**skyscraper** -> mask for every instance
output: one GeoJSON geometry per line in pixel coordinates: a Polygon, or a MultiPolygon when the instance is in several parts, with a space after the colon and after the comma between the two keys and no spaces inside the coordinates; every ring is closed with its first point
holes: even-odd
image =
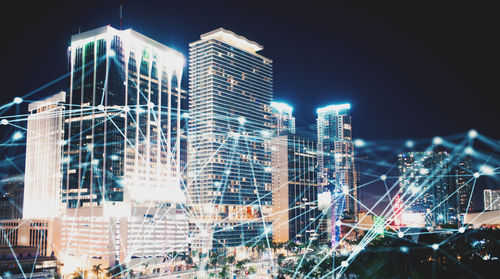
{"type": "Polygon", "coordinates": [[[403,153],[398,155],[398,165],[400,176],[400,188],[402,201],[406,206],[403,211],[408,212],[425,214],[425,223],[432,226],[456,222],[456,216],[450,210],[453,206],[453,201],[450,197],[453,187],[449,163],[449,154],[444,151],[435,152],[433,151],[425,152],[413,152],[403,153]]]}
{"type": "Polygon", "coordinates": [[[292,115],[293,107],[285,103],[281,102],[271,102],[271,107],[272,115],[271,113],[273,134],[276,136],[279,136],[285,134],[295,134],[295,119],[292,115]]]}
{"type": "Polygon", "coordinates": [[[30,114],[28,117],[27,134],[24,197],[23,219],[49,219],[60,217],[62,212],[61,193],[61,184],[62,180],[61,169],[63,131],[64,104],[66,97],[65,92],[61,92],[45,99],[37,102],[30,103],[28,107],[30,114]]]}
{"type": "MultiPolygon", "coordinates": [[[[350,104],[341,104],[337,105],[331,105],[317,109],[317,125],[318,147],[318,164],[320,176],[319,179],[322,186],[321,195],[330,194],[332,202],[329,206],[334,207],[330,212],[332,215],[328,218],[326,227],[330,239],[334,242],[338,239],[340,231],[338,227],[338,221],[342,219],[356,220],[358,208],[357,199],[357,177],[354,160],[354,147],[352,135],[352,131],[350,111],[350,104]]],[[[320,196],[319,199],[325,199],[320,196]]]]}
{"type": "Polygon", "coordinates": [[[190,110],[188,152],[188,174],[187,185],[193,210],[192,226],[193,230],[193,246],[201,248],[220,248],[228,246],[239,246],[269,239],[272,227],[270,222],[264,218],[271,211],[271,158],[269,143],[271,135],[271,113],[270,104],[272,97],[272,61],[256,52],[264,48],[256,43],[223,28],[212,31],[201,35],[199,40],[190,44],[189,72],[190,110]]]}
{"type": "Polygon", "coordinates": [[[273,240],[279,242],[294,241],[304,243],[310,241],[317,240],[319,235],[320,212],[318,208],[317,193],[318,195],[318,184],[316,167],[317,163],[317,153],[315,141],[294,135],[282,135],[272,139],[273,200],[273,240]]]}
{"type": "Polygon", "coordinates": [[[474,207],[473,199],[470,198],[472,193],[472,189],[473,183],[471,174],[473,174],[472,167],[472,160],[471,156],[465,156],[462,158],[453,162],[458,161],[454,168],[454,172],[455,178],[453,182],[455,187],[453,189],[457,191],[456,196],[456,206],[453,207],[456,208],[456,213],[460,214],[468,212],[474,207]]]}
{"type": "Polygon", "coordinates": [[[90,207],[99,206],[106,202],[142,203],[148,201],[179,201],[183,199],[180,189],[181,114],[181,110],[186,107],[186,94],[180,88],[184,59],[182,54],[130,29],[119,30],[106,26],[72,36],[70,50],[70,65],[71,69],[70,90],[67,96],[68,112],[65,121],[62,196],[67,208],[90,207]]]}
{"type": "Polygon", "coordinates": [[[183,148],[185,116],[183,112],[187,107],[186,94],[181,88],[184,59],[182,54],[131,29],[119,30],[106,26],[72,36],[70,50],[70,90],[66,97],[66,109],[64,121],[62,201],[66,209],[60,220],[60,255],[63,260],[65,269],[88,268],[98,263],[105,267],[126,263],[131,269],[137,268],[139,262],[150,258],[163,268],[166,264],[157,258],[173,251],[186,251],[188,228],[187,218],[182,205],[186,199],[181,187],[183,148]]]}

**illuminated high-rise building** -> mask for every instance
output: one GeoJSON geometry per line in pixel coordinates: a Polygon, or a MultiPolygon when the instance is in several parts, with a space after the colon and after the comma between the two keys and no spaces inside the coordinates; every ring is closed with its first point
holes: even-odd
{"type": "Polygon", "coordinates": [[[271,113],[273,134],[276,136],[287,134],[291,134],[289,135],[295,134],[295,119],[292,115],[293,107],[285,103],[281,102],[276,102],[272,101],[271,104],[272,115],[271,113]]]}
{"type": "Polygon", "coordinates": [[[454,202],[450,197],[453,187],[453,180],[450,174],[449,155],[446,151],[441,151],[437,152],[431,151],[425,152],[411,152],[403,153],[398,155],[399,181],[400,185],[401,197],[405,206],[404,212],[419,213],[424,214],[426,224],[432,226],[455,222],[456,214],[450,210],[454,208],[454,202]]]}
{"type": "Polygon", "coordinates": [[[103,268],[125,263],[131,270],[147,258],[157,262],[158,268],[163,269],[166,264],[160,258],[173,251],[187,251],[188,224],[184,206],[185,196],[182,190],[182,166],[186,145],[185,126],[186,92],[181,89],[182,75],[185,61],[182,54],[133,30],[119,30],[106,26],[72,36],[70,48],[70,90],[66,97],[62,168],[62,202],[65,209],[60,220],[60,248],[57,253],[67,272],[79,268],[90,269],[92,265],[101,264],[103,268]]]}
{"type": "Polygon", "coordinates": [[[272,61],[256,52],[264,48],[256,43],[225,29],[220,28],[202,35],[199,40],[190,44],[189,73],[190,110],[188,150],[188,173],[187,186],[194,211],[192,221],[193,237],[193,246],[206,249],[233,246],[242,246],[248,243],[263,241],[271,237],[272,223],[263,218],[271,211],[272,196],[271,191],[271,155],[269,141],[272,135],[271,126],[272,72],[272,61]]]}
{"type": "Polygon", "coordinates": [[[472,165],[472,156],[465,156],[458,160],[453,161],[458,163],[454,167],[454,172],[455,178],[453,182],[455,186],[453,190],[456,191],[456,206],[452,206],[456,209],[456,214],[460,214],[470,212],[474,205],[473,199],[470,198],[472,193],[473,182],[471,178],[471,174],[473,174],[472,165]]]}
{"type": "Polygon", "coordinates": [[[327,231],[328,238],[333,240],[332,245],[338,240],[340,232],[338,225],[338,221],[344,219],[356,220],[358,208],[357,199],[357,176],[355,168],[354,155],[354,146],[353,142],[350,109],[350,104],[340,104],[338,105],[331,105],[317,109],[317,116],[318,158],[319,178],[321,187],[319,199],[331,199],[331,203],[327,205],[326,211],[330,214],[325,220],[326,224],[324,227],[327,231]]]}
{"type": "Polygon", "coordinates": [[[27,124],[26,162],[25,171],[24,201],[23,216],[24,219],[51,219],[61,216],[62,211],[61,194],[61,184],[62,180],[61,167],[63,132],[64,103],[66,98],[65,92],[61,92],[46,99],[28,104],[29,114],[27,124]]]}
{"type": "Polygon", "coordinates": [[[283,136],[274,137],[271,142],[272,146],[273,198],[273,240],[277,242],[286,242],[291,241],[304,243],[318,239],[319,234],[320,212],[318,208],[317,194],[318,188],[317,173],[316,169],[317,163],[317,157],[316,142],[306,138],[294,135],[281,135],[283,136]]]}
{"type": "Polygon", "coordinates": [[[70,64],[71,70],[70,89],[66,98],[68,112],[65,119],[64,132],[65,143],[63,165],[62,198],[68,208],[91,207],[99,206],[107,202],[123,202],[136,204],[145,202],[182,201],[183,196],[180,190],[181,158],[182,109],[186,107],[186,95],[180,87],[184,62],[182,54],[131,29],[119,30],[106,26],[72,36],[70,50],[70,64]]]}

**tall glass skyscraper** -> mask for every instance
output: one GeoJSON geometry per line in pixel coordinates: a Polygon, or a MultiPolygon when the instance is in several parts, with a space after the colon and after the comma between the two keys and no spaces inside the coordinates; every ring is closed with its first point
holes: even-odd
{"type": "Polygon", "coordinates": [[[70,90],[67,96],[68,111],[64,127],[64,150],[62,192],[63,202],[70,208],[99,206],[106,202],[116,202],[139,203],[151,201],[182,201],[182,194],[179,187],[181,172],[181,139],[182,127],[181,110],[187,106],[185,93],[180,88],[184,59],[182,54],[130,29],[119,30],[106,26],[72,36],[70,50],[70,65],[71,69],[70,90]]]}
{"type": "Polygon", "coordinates": [[[276,136],[287,134],[295,134],[295,117],[292,117],[293,107],[285,103],[279,102],[271,102],[272,118],[272,122],[273,134],[276,136]]]}
{"type": "Polygon", "coordinates": [[[329,206],[334,210],[329,210],[330,216],[325,228],[334,246],[339,237],[340,229],[337,224],[338,220],[345,219],[356,220],[358,208],[357,199],[357,177],[354,160],[354,147],[352,135],[352,131],[350,111],[350,104],[340,104],[338,105],[331,105],[317,109],[317,124],[318,148],[319,158],[318,156],[319,177],[322,188],[321,192],[330,194],[332,202],[329,206]]]}
{"type": "Polygon", "coordinates": [[[424,215],[426,224],[431,226],[443,224],[451,222],[453,215],[450,210],[456,206],[449,195],[453,192],[452,177],[450,176],[449,155],[447,152],[438,152],[428,151],[426,152],[413,152],[403,153],[398,155],[398,165],[400,176],[400,187],[403,203],[408,205],[405,211],[415,213],[420,213],[424,215]]]}
{"type": "Polygon", "coordinates": [[[243,245],[263,241],[271,237],[272,224],[264,217],[270,213],[272,200],[271,191],[271,155],[270,151],[271,123],[271,113],[270,104],[273,92],[272,79],[272,61],[256,53],[264,48],[256,43],[225,29],[220,28],[200,36],[200,40],[190,44],[189,72],[190,112],[188,148],[188,172],[187,187],[189,191],[189,202],[193,209],[191,224],[193,231],[193,247],[209,249],[243,245]]]}

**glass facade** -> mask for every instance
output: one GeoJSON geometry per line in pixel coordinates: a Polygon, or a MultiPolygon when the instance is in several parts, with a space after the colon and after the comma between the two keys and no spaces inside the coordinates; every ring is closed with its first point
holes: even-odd
{"type": "Polygon", "coordinates": [[[272,139],[273,185],[273,216],[274,222],[273,229],[273,240],[280,242],[293,241],[303,243],[318,239],[320,232],[319,227],[321,216],[318,206],[317,194],[318,186],[317,173],[316,169],[317,163],[317,153],[315,141],[294,135],[284,135],[272,139]]]}
{"type": "Polygon", "coordinates": [[[261,47],[255,43],[224,29],[217,30],[201,35],[201,40],[190,44],[189,72],[190,112],[188,148],[188,172],[187,185],[194,212],[192,222],[194,247],[217,248],[229,246],[241,246],[247,243],[260,241],[271,229],[271,223],[262,218],[271,211],[271,172],[267,170],[271,165],[269,141],[271,135],[270,114],[270,104],[272,96],[272,61],[256,53],[261,47]]]}
{"type": "Polygon", "coordinates": [[[70,91],[67,95],[68,112],[65,119],[64,132],[65,144],[64,148],[62,194],[63,202],[70,208],[99,206],[104,202],[140,202],[156,200],[172,200],[182,199],[179,186],[182,169],[181,162],[182,136],[185,122],[181,117],[181,111],[187,107],[186,94],[180,88],[184,60],[181,54],[132,30],[117,30],[107,26],[72,36],[70,49],[71,69],[70,91]]]}

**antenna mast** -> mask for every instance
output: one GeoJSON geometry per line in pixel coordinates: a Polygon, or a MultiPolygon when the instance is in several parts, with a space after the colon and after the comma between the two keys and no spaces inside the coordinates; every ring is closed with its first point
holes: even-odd
{"type": "Polygon", "coordinates": [[[122,30],[123,16],[123,0],[121,0],[120,3],[120,18],[119,29],[122,30]]]}

